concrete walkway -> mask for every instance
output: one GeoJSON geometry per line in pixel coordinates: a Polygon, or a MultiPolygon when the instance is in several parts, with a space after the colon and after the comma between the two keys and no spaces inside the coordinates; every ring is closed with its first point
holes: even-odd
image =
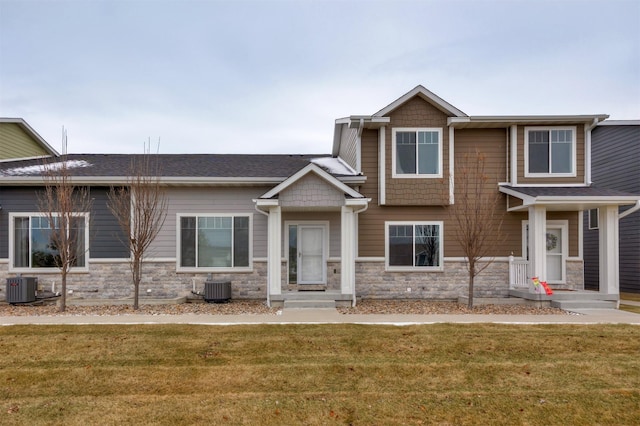
{"type": "Polygon", "coordinates": [[[611,309],[594,309],[578,310],[572,315],[488,315],[472,314],[450,315],[342,315],[334,309],[287,309],[276,315],[211,315],[193,314],[171,315],[144,315],[132,314],[113,316],[10,316],[0,317],[0,325],[43,324],[172,324],[232,325],[247,324],[342,324],[347,323],[358,324],[403,325],[446,323],[489,323],[512,324],[640,324],[640,314],[611,309]]]}

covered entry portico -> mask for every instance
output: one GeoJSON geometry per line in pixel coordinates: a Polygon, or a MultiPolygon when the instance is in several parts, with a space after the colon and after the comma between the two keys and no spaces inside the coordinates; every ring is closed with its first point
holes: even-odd
{"type": "MultiPolygon", "coordinates": [[[[640,197],[619,191],[589,187],[521,187],[501,186],[499,190],[509,196],[508,211],[523,211],[528,213],[528,243],[526,249],[528,251],[527,278],[537,277],[552,284],[558,269],[551,264],[555,262],[553,245],[567,236],[554,231],[560,227],[555,223],[547,220],[547,212],[559,211],[568,212],[578,212],[599,209],[600,273],[600,294],[610,296],[619,296],[619,237],[618,232],[619,206],[638,204],[640,197]]],[[[580,253],[582,253],[582,222],[579,221],[578,240],[580,253]]],[[[560,262],[564,262],[564,258],[560,257],[560,262]]],[[[560,263],[560,269],[565,265],[560,263]]],[[[527,255],[523,253],[525,260],[527,255]]]]}
{"type": "Polygon", "coordinates": [[[267,303],[285,301],[299,290],[324,291],[325,300],[331,294],[338,300],[347,300],[355,305],[355,261],[357,248],[357,214],[366,210],[370,200],[331,174],[314,164],[310,164],[254,201],[258,211],[268,216],[267,237],[268,244],[267,259],[267,303]],[[328,292],[327,270],[339,274],[339,286],[328,292]],[[338,257],[339,266],[329,269],[329,261],[338,257]]]}

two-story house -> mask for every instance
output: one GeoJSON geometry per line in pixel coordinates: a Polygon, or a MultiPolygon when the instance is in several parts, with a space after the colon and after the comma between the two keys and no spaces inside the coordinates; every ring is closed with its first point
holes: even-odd
{"type": "MultiPolygon", "coordinates": [[[[611,188],[636,194],[640,193],[640,120],[606,120],[598,125],[593,131],[592,140],[592,156],[593,182],[597,187],[611,188]]],[[[624,206],[620,208],[619,220],[619,282],[621,292],[640,293],[640,211],[640,203],[633,207],[624,206]]],[[[600,268],[599,221],[600,209],[592,209],[585,214],[584,229],[585,289],[599,290],[600,268]]]]}
{"type": "MultiPolygon", "coordinates": [[[[477,296],[506,297],[512,285],[528,286],[528,277],[536,276],[557,288],[582,290],[584,283],[582,249],[582,211],[598,207],[601,212],[600,240],[607,249],[601,275],[601,293],[618,297],[617,246],[618,206],[636,204],[640,196],[590,187],[591,130],[607,115],[543,116],[469,116],[420,85],[396,100],[372,115],[356,115],[336,120],[331,155],[157,155],[168,200],[167,219],[146,260],[142,286],[153,296],[184,296],[210,276],[232,282],[233,298],[263,298],[272,304],[317,296],[344,303],[355,303],[357,297],[455,299],[466,293],[467,277],[463,252],[453,236],[455,225],[448,210],[459,194],[454,177],[462,155],[479,150],[485,154],[490,175],[496,177],[486,191],[502,193],[503,227],[508,237],[493,245],[493,263],[476,278],[477,296]],[[511,268],[525,268],[522,282],[510,282],[511,268]]],[[[117,225],[106,205],[108,186],[126,185],[130,155],[75,154],[51,159],[56,162],[68,161],[75,184],[89,186],[94,200],[92,212],[84,212],[85,257],[68,279],[68,287],[81,297],[130,297],[132,288],[126,266],[128,255],[119,242],[117,225]]],[[[43,189],[40,162],[31,160],[0,163],[0,276],[18,273],[38,276],[45,284],[56,279],[56,269],[39,263],[34,251],[47,249],[47,227],[37,210],[35,194],[43,189]]]]}

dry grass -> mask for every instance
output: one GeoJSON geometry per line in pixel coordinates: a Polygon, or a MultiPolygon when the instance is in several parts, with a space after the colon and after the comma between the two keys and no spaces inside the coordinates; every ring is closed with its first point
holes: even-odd
{"type": "Polygon", "coordinates": [[[98,424],[304,424],[308,425],[333,424],[510,424],[546,425],[553,424],[640,424],[640,327],[629,325],[563,325],[527,326],[441,324],[406,327],[349,325],[275,325],[223,327],[172,325],[102,326],[7,326],[0,329],[0,424],[56,424],[75,425],[98,424]]]}
{"type": "Polygon", "coordinates": [[[630,305],[622,303],[621,303],[619,307],[620,310],[626,311],[628,312],[640,314],[640,306],[630,305]]]}
{"type": "Polygon", "coordinates": [[[621,293],[620,295],[620,299],[623,300],[627,300],[640,302],[640,294],[636,293],[621,293]]]}

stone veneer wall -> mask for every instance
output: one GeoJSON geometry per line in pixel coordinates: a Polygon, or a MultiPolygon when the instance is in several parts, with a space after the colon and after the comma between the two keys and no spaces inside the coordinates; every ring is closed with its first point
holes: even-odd
{"type": "MultiPolygon", "coordinates": [[[[67,276],[67,291],[73,290],[73,294],[68,295],[68,299],[117,299],[133,297],[133,288],[129,264],[125,262],[91,262],[89,273],[72,273],[67,276]]],[[[195,279],[196,291],[203,292],[208,273],[175,273],[175,262],[145,262],[143,266],[143,276],[140,286],[140,297],[157,299],[182,297],[190,295],[193,287],[192,279],[195,279]],[[153,290],[147,295],[147,289],[153,290]]],[[[266,299],[267,267],[265,262],[254,262],[253,272],[243,273],[212,273],[213,280],[230,280],[232,284],[232,298],[241,299],[266,299]]],[[[60,274],[53,273],[39,274],[28,273],[23,276],[37,276],[39,286],[44,290],[50,290],[55,281],[56,291],[60,291],[60,274]]],[[[6,278],[15,275],[8,273],[7,263],[0,263],[0,276],[4,284],[6,278]]],[[[1,285],[0,300],[6,299],[6,285],[1,285]]]]}
{"type": "Polygon", "coordinates": [[[584,290],[584,262],[581,260],[566,260],[566,271],[567,277],[566,284],[551,285],[552,288],[563,288],[575,290],[584,290]]]}
{"type": "MultiPolygon", "coordinates": [[[[457,261],[445,260],[445,267],[443,272],[386,272],[384,262],[378,262],[356,261],[356,296],[366,299],[455,299],[468,294],[468,272],[464,261],[457,261]]],[[[509,289],[509,261],[495,261],[475,278],[474,289],[474,297],[507,297],[509,289]]],[[[579,260],[575,261],[567,261],[567,284],[551,286],[579,290],[583,289],[583,262],[579,260]]]]}
{"type": "MultiPolygon", "coordinates": [[[[460,261],[445,261],[443,272],[386,272],[384,262],[356,262],[356,293],[358,297],[377,299],[444,299],[453,300],[468,294],[468,273],[464,262],[460,261]]],[[[508,297],[508,261],[496,261],[475,278],[475,297],[508,297]]]]}
{"type": "MultiPolygon", "coordinates": [[[[384,270],[384,262],[356,261],[356,292],[358,297],[373,299],[455,299],[468,293],[468,275],[464,261],[445,261],[445,272],[389,272],[384,270]]],[[[92,262],[89,273],[75,273],[68,276],[67,290],[74,290],[67,298],[98,299],[116,299],[133,297],[133,290],[128,263],[120,262],[99,263],[92,262]]],[[[197,291],[203,292],[208,273],[175,273],[175,262],[145,262],[140,294],[141,298],[166,298],[183,297],[191,294],[194,278],[197,291]],[[147,295],[146,289],[152,289],[151,293],[147,295]]],[[[232,284],[232,298],[266,300],[267,274],[266,262],[254,262],[254,271],[247,273],[228,273],[212,274],[214,280],[230,280],[232,284]]],[[[496,261],[475,279],[475,297],[506,297],[508,293],[508,261],[496,261]]],[[[552,285],[552,288],[584,289],[583,261],[570,259],[567,263],[567,283],[562,285],[552,285]]],[[[340,262],[329,262],[327,276],[329,289],[340,289],[340,262]]],[[[60,292],[60,275],[53,273],[41,274],[23,274],[38,277],[41,288],[50,291],[52,282],[56,282],[56,290],[60,292]]],[[[5,300],[6,278],[15,275],[8,272],[8,263],[0,263],[0,300],[5,300]]],[[[283,262],[282,273],[286,278],[286,262],[283,262]]]]}

